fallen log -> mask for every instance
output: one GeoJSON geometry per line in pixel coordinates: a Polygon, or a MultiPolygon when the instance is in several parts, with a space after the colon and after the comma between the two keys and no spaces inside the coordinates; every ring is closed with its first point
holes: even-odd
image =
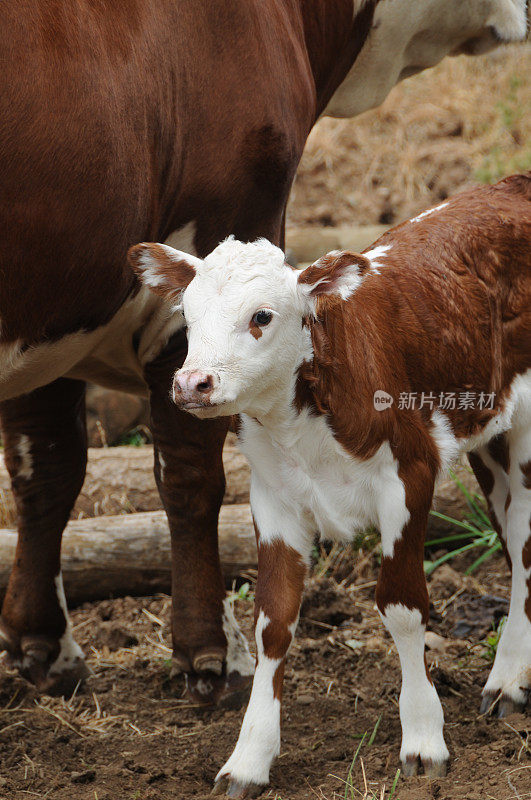
{"type": "MultiPolygon", "coordinates": [[[[70,521],[63,536],[62,555],[62,569],[66,595],[70,604],[76,605],[85,601],[128,595],[142,595],[171,591],[170,567],[171,557],[168,525],[164,512],[147,512],[124,515],[92,518],[70,521]]],[[[223,506],[221,511],[219,525],[220,556],[227,587],[242,573],[256,567],[256,546],[249,504],[223,506]]],[[[16,532],[0,528],[0,595],[4,594],[15,552],[16,532]]]]}
{"type": "MultiPolygon", "coordinates": [[[[162,506],[153,475],[153,450],[152,446],[97,448],[90,448],[86,479],[72,514],[72,519],[161,510],[162,506]]],[[[249,503],[249,489],[250,471],[245,457],[238,451],[234,434],[229,434],[223,455],[226,478],[225,504],[249,503]]],[[[447,477],[436,485],[433,508],[451,518],[461,520],[468,511],[466,499],[454,481],[447,477]]],[[[0,527],[15,527],[15,513],[9,478],[0,455],[0,527]]],[[[455,530],[455,525],[430,515],[428,527],[428,538],[434,538],[455,530]]],[[[468,468],[462,464],[456,467],[457,477],[471,493],[480,493],[476,480],[468,468]]]]}
{"type": "MultiPolygon", "coordinates": [[[[160,510],[162,506],[153,475],[153,446],[134,447],[130,446],[107,448],[89,448],[86,478],[72,514],[72,519],[160,510]]],[[[229,434],[224,448],[223,457],[226,479],[225,504],[245,503],[249,501],[249,487],[250,473],[246,459],[237,448],[235,434],[229,434]]],[[[10,480],[2,458],[0,455],[0,526],[10,527],[15,525],[14,503],[11,496],[10,480]]]]}

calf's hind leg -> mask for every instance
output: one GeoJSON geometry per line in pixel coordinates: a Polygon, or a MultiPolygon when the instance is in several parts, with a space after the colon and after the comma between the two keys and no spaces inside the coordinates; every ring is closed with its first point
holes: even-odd
{"type": "Polygon", "coordinates": [[[49,694],[71,694],[78,682],[89,674],[81,649],[74,640],[69,622],[60,569],[60,552],[62,533],[84,480],[87,448],[85,421],[84,382],[60,379],[29,394],[0,404],[0,416],[5,452],[5,462],[11,477],[18,518],[18,540],[15,559],[5,596],[0,623],[0,646],[8,651],[14,664],[20,669],[22,675],[34,683],[38,689],[49,694]]]}
{"type": "Polygon", "coordinates": [[[471,459],[479,481],[478,463],[481,459],[484,475],[488,469],[493,473],[491,494],[487,494],[494,524],[498,523],[498,531],[504,542],[512,573],[511,598],[508,617],[498,645],[495,661],[484,689],[481,711],[486,712],[492,709],[500,718],[523,709],[526,704],[531,683],[531,442],[531,419],[529,414],[525,424],[521,421],[509,432],[491,442],[471,459]],[[496,486],[503,481],[507,484],[507,489],[502,508],[494,508],[493,498],[496,494],[496,486]],[[498,453],[505,454],[496,459],[498,453]]]}
{"type": "Polygon", "coordinates": [[[392,488],[388,485],[380,500],[379,512],[383,558],[376,593],[377,605],[383,621],[393,638],[398,651],[402,673],[402,685],[399,704],[402,729],[402,742],[400,754],[404,775],[413,775],[417,773],[420,760],[427,776],[434,777],[445,775],[449,755],[443,736],[444,717],[439,698],[427,670],[424,653],[424,636],[429,614],[429,601],[423,566],[424,539],[433,492],[434,476],[424,463],[418,462],[398,472],[404,486],[397,480],[392,488]]]}

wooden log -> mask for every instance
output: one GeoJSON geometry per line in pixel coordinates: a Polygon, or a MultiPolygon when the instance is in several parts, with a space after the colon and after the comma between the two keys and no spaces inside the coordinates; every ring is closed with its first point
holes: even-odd
{"type": "MultiPolygon", "coordinates": [[[[146,512],[124,515],[92,518],[70,521],[63,536],[62,557],[62,569],[66,595],[70,604],[75,605],[85,601],[128,595],[143,595],[158,592],[171,592],[170,568],[171,558],[168,524],[164,512],[146,512]]],[[[233,505],[222,507],[219,524],[220,557],[227,586],[243,572],[257,567],[256,545],[249,504],[233,505]]],[[[0,594],[4,594],[15,551],[17,534],[12,530],[0,529],[0,594]]]]}
{"type": "MultiPolygon", "coordinates": [[[[72,519],[98,516],[160,510],[162,506],[153,475],[153,446],[134,447],[124,446],[108,448],[90,448],[85,482],[72,513],[72,519]]],[[[226,478],[225,504],[248,503],[250,473],[246,458],[238,451],[235,434],[228,434],[223,455],[226,478]]],[[[14,503],[11,496],[9,476],[0,455],[0,527],[10,527],[15,524],[14,503]]]]}
{"type": "MultiPolygon", "coordinates": [[[[72,519],[160,510],[162,506],[155,484],[152,471],[153,457],[153,447],[136,447],[97,448],[90,449],[86,480],[73,512],[72,519]]],[[[223,454],[227,485],[224,504],[249,503],[249,468],[245,458],[238,450],[233,433],[229,435],[223,454]]],[[[448,477],[439,482],[436,487],[433,507],[448,517],[461,520],[468,510],[465,498],[455,482],[448,477]]],[[[14,501],[11,495],[9,478],[0,455],[0,527],[15,527],[14,501]]],[[[455,526],[430,515],[428,527],[428,538],[434,538],[455,530],[455,526]]],[[[471,493],[481,493],[474,476],[463,463],[455,468],[459,479],[471,493]]]]}

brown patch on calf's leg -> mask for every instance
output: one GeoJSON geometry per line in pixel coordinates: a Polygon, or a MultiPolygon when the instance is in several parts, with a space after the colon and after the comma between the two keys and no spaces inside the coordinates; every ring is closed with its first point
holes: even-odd
{"type": "Polygon", "coordinates": [[[258,576],[255,594],[255,635],[257,654],[256,670],[250,699],[234,751],[218,775],[214,793],[225,793],[230,797],[248,797],[260,792],[268,782],[270,766],[280,750],[280,725],[282,688],[286,654],[290,646],[299,612],[301,598],[307,569],[299,553],[279,538],[264,543],[255,524],[258,547],[258,576]]]}
{"type": "Polygon", "coordinates": [[[531,460],[519,466],[523,476],[523,484],[526,489],[531,489],[531,460]]]}
{"type": "MultiPolygon", "coordinates": [[[[486,464],[479,451],[473,451],[468,454],[468,460],[486,500],[490,519],[494,530],[498,535],[508,566],[512,570],[511,558],[507,548],[502,524],[503,520],[499,519],[492,502],[492,497],[495,486],[495,476],[492,471],[486,464]]],[[[505,434],[500,434],[492,439],[488,444],[487,453],[505,472],[505,466],[509,467],[510,462],[508,446],[505,434]]],[[[507,478],[507,494],[504,504],[505,515],[510,505],[510,495],[508,487],[508,475],[507,478]]]]}
{"type": "Polygon", "coordinates": [[[186,354],[186,338],[183,331],[173,337],[164,351],[144,369],[150,390],[151,408],[151,427],[155,448],[155,478],[169,522],[172,548],[172,637],[175,668],[186,673],[188,691],[196,702],[208,703],[217,702],[250,684],[250,675],[231,674],[226,664],[227,640],[223,627],[225,588],[219,559],[217,535],[218,515],[224,493],[225,483],[221,454],[230,419],[200,420],[180,410],[171,402],[169,391],[175,371],[182,365],[186,354]]]}
{"type": "Polygon", "coordinates": [[[69,694],[88,672],[81,654],[71,637],[59,595],[60,551],[62,533],[84,480],[87,447],[85,423],[84,382],[61,379],[28,395],[0,403],[0,417],[5,450],[5,461],[11,477],[17,510],[19,534],[14,565],[10,577],[2,609],[3,642],[15,663],[21,664],[21,672],[41,690],[51,694],[69,694]],[[54,671],[54,663],[61,654],[62,666],[54,671]]]}
{"type": "Polygon", "coordinates": [[[488,442],[487,449],[492,459],[502,467],[503,471],[507,474],[509,473],[510,465],[509,445],[505,434],[499,434],[495,436],[488,442]]]}
{"type": "MultiPolygon", "coordinates": [[[[410,517],[401,531],[395,531],[382,519],[382,545],[384,552],[376,593],[376,601],[384,623],[393,637],[399,655],[402,672],[402,688],[400,696],[400,712],[402,727],[402,743],[400,755],[405,775],[415,775],[421,760],[426,776],[435,777],[445,773],[448,753],[443,737],[443,712],[425,660],[424,634],[429,615],[429,601],[423,564],[425,534],[437,467],[434,459],[432,467],[420,460],[399,467],[398,474],[404,484],[406,504],[410,517]]],[[[400,512],[396,518],[404,518],[400,512]]]]}
{"type": "Polygon", "coordinates": [[[280,540],[261,544],[259,533],[255,526],[258,549],[258,578],[255,595],[255,626],[261,611],[270,620],[262,633],[262,642],[265,656],[271,659],[280,661],[274,676],[273,684],[274,696],[281,700],[286,655],[294,636],[289,628],[297,622],[307,569],[298,552],[280,540]]]}

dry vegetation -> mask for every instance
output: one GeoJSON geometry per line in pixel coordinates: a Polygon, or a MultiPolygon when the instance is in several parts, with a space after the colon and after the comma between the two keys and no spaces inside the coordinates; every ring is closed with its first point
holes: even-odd
{"type": "Polygon", "coordinates": [[[385,223],[393,225],[475,182],[492,182],[513,172],[531,168],[531,44],[509,47],[480,58],[448,58],[434,69],[405,81],[395,88],[381,107],[352,120],[322,119],[310,136],[292,194],[288,217],[290,225],[325,225],[385,223]]]}

